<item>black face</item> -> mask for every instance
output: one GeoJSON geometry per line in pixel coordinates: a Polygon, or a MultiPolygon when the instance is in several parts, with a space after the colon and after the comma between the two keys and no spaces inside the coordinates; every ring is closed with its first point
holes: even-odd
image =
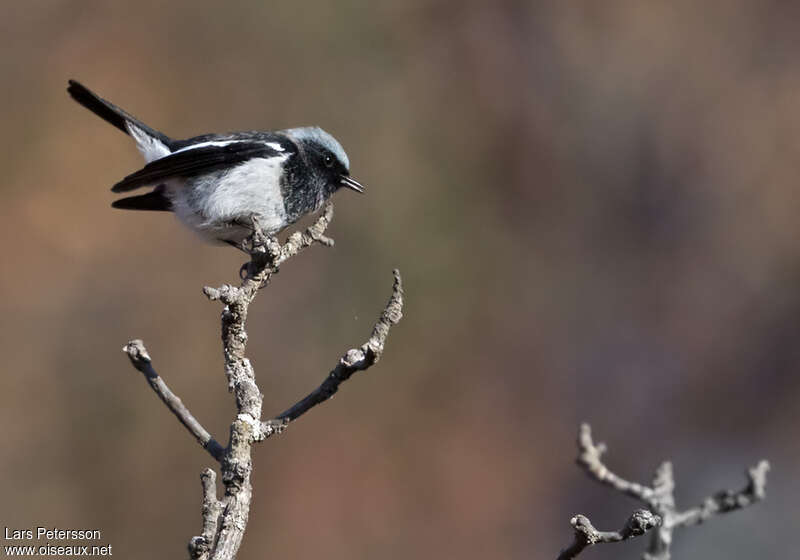
{"type": "Polygon", "coordinates": [[[302,142],[300,152],[293,156],[284,166],[284,181],[282,185],[282,191],[284,199],[284,205],[289,221],[293,222],[303,215],[316,210],[337,190],[343,185],[342,178],[348,176],[348,171],[340,160],[328,149],[316,143],[308,142],[302,142]]]}
{"type": "Polygon", "coordinates": [[[323,148],[312,156],[315,161],[315,166],[319,174],[325,179],[326,184],[326,189],[332,193],[340,187],[342,178],[349,175],[348,171],[335,155],[327,149],[323,148]]]}
{"type": "Polygon", "coordinates": [[[344,163],[337,157],[335,153],[323,147],[318,149],[316,156],[316,166],[322,171],[318,174],[324,179],[326,192],[329,192],[328,196],[343,186],[360,193],[364,193],[364,187],[349,175],[349,171],[344,163]]]}

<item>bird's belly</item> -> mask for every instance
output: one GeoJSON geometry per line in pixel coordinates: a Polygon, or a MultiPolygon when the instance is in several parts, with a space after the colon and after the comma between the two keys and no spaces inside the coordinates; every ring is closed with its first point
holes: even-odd
{"type": "Polygon", "coordinates": [[[223,170],[185,179],[175,179],[166,184],[166,193],[172,201],[173,211],[182,222],[208,240],[239,242],[251,233],[252,217],[256,218],[261,228],[268,234],[276,233],[288,225],[280,184],[283,158],[259,159],[251,160],[229,170],[223,170]]]}

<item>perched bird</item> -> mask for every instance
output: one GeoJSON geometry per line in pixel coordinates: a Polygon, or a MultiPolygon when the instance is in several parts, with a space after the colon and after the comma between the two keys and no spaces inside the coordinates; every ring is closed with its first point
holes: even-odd
{"type": "Polygon", "coordinates": [[[303,127],[277,131],[253,131],[203,135],[184,140],[174,140],[148,126],[122,109],[103,99],[78,82],[71,79],[67,90],[74,100],[132,137],[147,163],[143,168],[127,176],[112,187],[113,192],[126,192],[148,186],[155,187],[149,193],[115,200],[112,207],[133,210],[173,211],[183,223],[206,239],[238,246],[252,231],[253,217],[266,234],[277,233],[306,214],[318,210],[329,197],[342,186],[363,193],[363,186],[349,175],[349,159],[337,140],[319,127],[303,127]]]}

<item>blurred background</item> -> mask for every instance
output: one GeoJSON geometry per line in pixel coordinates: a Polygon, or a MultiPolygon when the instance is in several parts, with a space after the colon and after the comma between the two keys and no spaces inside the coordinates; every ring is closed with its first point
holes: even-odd
{"type": "MultiPolygon", "coordinates": [[[[97,528],[118,558],[181,558],[200,525],[200,473],[211,461],[168,412],[119,349],[130,338],[143,337],[162,376],[205,425],[224,442],[235,409],[222,370],[218,304],[205,301],[201,287],[235,281],[244,257],[230,248],[205,245],[168,215],[111,210],[109,186],[143,164],[131,140],[70,100],[64,87],[74,77],[170,136],[318,124],[340,139],[369,194],[337,193],[333,250],[316,247],[286,264],[251,309],[249,353],[263,391],[265,414],[278,413],[319,384],[344,350],[363,343],[390,293],[392,267],[401,268],[408,292],[404,321],[391,334],[384,360],[254,453],[254,504],[240,558],[553,558],[571,539],[570,516],[584,512],[601,528],[617,529],[637,503],[590,481],[574,464],[576,428],[586,420],[609,446],[607,463],[621,475],[647,483],[661,459],[674,460],[678,502],[689,507],[718,489],[742,487],[744,469],[764,457],[772,461],[767,502],[675,535],[674,558],[790,557],[796,546],[786,535],[800,529],[800,432],[800,232],[798,184],[800,169],[800,4],[779,1],[673,2],[309,2],[104,2],[42,1],[7,3],[0,23],[2,211],[0,423],[0,523],[8,527],[97,528]]],[[[644,540],[586,551],[586,558],[638,558],[644,540]]]]}

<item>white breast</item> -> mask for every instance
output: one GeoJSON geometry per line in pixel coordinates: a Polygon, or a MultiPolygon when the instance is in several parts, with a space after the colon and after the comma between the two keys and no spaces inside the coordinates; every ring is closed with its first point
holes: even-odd
{"type": "Polygon", "coordinates": [[[252,159],[228,170],[215,172],[178,182],[174,181],[167,185],[167,192],[172,201],[174,213],[188,226],[206,238],[239,241],[251,233],[246,227],[236,226],[236,222],[248,224],[252,215],[256,217],[262,228],[269,233],[276,233],[288,224],[280,187],[280,179],[288,154],[276,157],[252,159]]]}

